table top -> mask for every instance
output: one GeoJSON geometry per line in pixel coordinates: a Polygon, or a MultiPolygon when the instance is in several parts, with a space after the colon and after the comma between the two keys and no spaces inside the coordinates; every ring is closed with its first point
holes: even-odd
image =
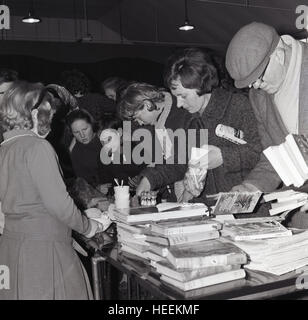
{"type": "Polygon", "coordinates": [[[165,284],[159,279],[159,275],[150,264],[141,259],[131,257],[121,251],[116,240],[115,228],[111,227],[108,234],[105,232],[91,239],[78,236],[76,240],[81,244],[93,255],[97,257],[102,257],[119,271],[126,273],[135,279],[137,283],[150,292],[159,299],[220,299],[268,299],[295,292],[300,291],[296,286],[296,282],[299,275],[294,271],[282,276],[276,276],[268,273],[246,269],[246,278],[227,282],[202,288],[184,292],[178,289],[165,284]]]}

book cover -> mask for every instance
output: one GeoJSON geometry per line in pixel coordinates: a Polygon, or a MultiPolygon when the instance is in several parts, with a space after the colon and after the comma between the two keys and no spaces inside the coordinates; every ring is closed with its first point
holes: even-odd
{"type": "Polygon", "coordinates": [[[222,239],[216,239],[212,240],[202,241],[191,244],[178,246],[174,246],[169,248],[169,252],[166,257],[175,268],[189,268],[193,269],[211,266],[240,264],[244,264],[248,261],[245,253],[233,244],[222,239]]]}
{"type": "Polygon", "coordinates": [[[308,136],[306,135],[301,135],[291,134],[286,137],[286,141],[294,151],[294,153],[301,167],[306,174],[308,174],[308,165],[307,167],[308,159],[308,136]],[[298,152],[293,143],[293,141],[295,142],[299,152],[298,152]]]}
{"type": "Polygon", "coordinates": [[[185,282],[178,281],[169,277],[163,275],[161,276],[161,280],[166,282],[184,291],[186,291],[213,285],[230,281],[245,278],[245,270],[243,269],[239,269],[237,270],[233,270],[221,273],[215,274],[201,278],[187,281],[185,282]]]}
{"type": "Polygon", "coordinates": [[[160,245],[152,243],[151,244],[149,243],[148,251],[151,251],[162,257],[166,257],[168,255],[169,251],[167,247],[160,245]]]}
{"type": "Polygon", "coordinates": [[[278,146],[271,146],[262,151],[264,154],[283,182],[286,186],[290,186],[292,183],[292,181],[288,172],[288,168],[284,166],[284,162],[281,162],[281,157],[279,151],[278,146]]]}
{"type": "Polygon", "coordinates": [[[268,238],[288,236],[292,236],[292,232],[286,228],[278,221],[273,220],[271,221],[249,222],[238,223],[240,222],[235,223],[229,222],[231,223],[225,223],[221,232],[223,236],[230,236],[233,240],[238,241],[245,240],[264,239],[268,238]]]}
{"type": "Polygon", "coordinates": [[[130,224],[142,224],[149,223],[153,221],[172,220],[177,220],[183,218],[202,217],[208,215],[208,210],[206,206],[200,207],[193,207],[193,209],[190,209],[179,207],[170,211],[159,212],[155,206],[156,212],[149,212],[148,209],[150,208],[132,208],[121,210],[115,209],[114,214],[115,218],[121,222],[124,222],[130,224]]]}
{"type": "Polygon", "coordinates": [[[155,233],[167,236],[172,235],[182,235],[180,234],[199,232],[206,231],[217,230],[221,229],[221,224],[218,222],[213,220],[197,219],[199,220],[176,221],[168,221],[153,223],[150,226],[150,230],[155,233]]]}
{"type": "Polygon", "coordinates": [[[307,202],[307,198],[305,194],[303,197],[295,199],[288,201],[273,203],[271,205],[272,208],[269,210],[269,214],[272,216],[286,211],[293,210],[297,208],[301,207],[307,202]]]}
{"type": "Polygon", "coordinates": [[[260,198],[262,194],[261,192],[229,192],[227,193],[220,193],[213,212],[214,215],[221,215],[241,213],[251,213],[254,209],[260,198]]]}
{"type": "Polygon", "coordinates": [[[183,282],[207,276],[214,274],[240,269],[240,265],[215,266],[211,266],[203,268],[195,269],[176,269],[170,262],[166,261],[160,261],[156,263],[156,268],[157,272],[161,274],[169,277],[179,281],[183,281],[183,282]]]}
{"type": "Polygon", "coordinates": [[[220,235],[219,231],[215,230],[210,230],[212,231],[199,232],[195,233],[191,233],[176,235],[162,236],[158,234],[153,233],[149,234],[146,235],[146,241],[153,243],[156,243],[160,245],[166,246],[166,247],[179,245],[197,242],[201,241],[206,240],[216,239],[220,237],[220,235]]]}
{"type": "Polygon", "coordinates": [[[203,298],[206,296],[212,296],[218,294],[225,293],[232,290],[243,287],[247,285],[247,280],[243,278],[244,279],[240,279],[222,283],[196,289],[184,291],[168,283],[164,282],[161,283],[161,289],[167,292],[172,296],[176,295],[178,299],[194,299],[203,298]]]}

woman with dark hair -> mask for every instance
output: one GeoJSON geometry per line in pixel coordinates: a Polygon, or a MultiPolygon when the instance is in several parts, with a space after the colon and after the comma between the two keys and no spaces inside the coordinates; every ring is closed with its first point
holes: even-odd
{"type": "Polygon", "coordinates": [[[98,126],[90,113],[83,109],[79,109],[71,112],[67,115],[66,122],[74,138],[71,143],[69,148],[73,169],[76,176],[83,178],[90,184],[94,186],[98,185],[100,182],[99,170],[100,162],[100,153],[102,145],[97,134],[98,126]]]}
{"type": "Polygon", "coordinates": [[[206,52],[196,48],[188,48],[177,52],[170,57],[166,65],[164,77],[165,83],[177,99],[177,106],[185,109],[201,121],[201,127],[208,130],[208,143],[202,147],[209,153],[198,162],[191,161],[190,167],[208,170],[207,174],[197,183],[193,175],[187,173],[184,182],[186,188],[192,195],[197,196],[204,190],[208,194],[228,191],[235,185],[239,184],[256,164],[262,151],[255,118],[248,99],[244,94],[219,88],[219,80],[217,71],[210,57],[206,52]],[[235,133],[240,133],[244,144],[238,144],[236,140],[230,141],[227,136],[228,130],[235,133]]]}
{"type": "Polygon", "coordinates": [[[0,239],[0,264],[9,267],[9,288],[0,290],[0,300],[14,299],[91,299],[92,295],[87,276],[83,267],[72,245],[71,229],[91,238],[96,232],[102,230],[100,224],[82,215],[68,194],[60,172],[56,154],[50,144],[42,137],[48,134],[52,117],[55,111],[52,97],[42,84],[32,84],[25,82],[16,82],[4,95],[0,113],[0,122],[4,132],[4,140],[1,144],[0,153],[0,199],[5,217],[4,232],[0,239]]]}
{"type": "MultiPolygon", "coordinates": [[[[217,71],[209,55],[204,51],[194,48],[188,48],[177,52],[169,58],[165,70],[164,78],[166,86],[170,88],[171,92],[176,98],[177,107],[188,111],[198,124],[198,128],[207,130],[207,141],[201,145],[207,154],[200,159],[190,159],[183,182],[179,181],[175,187],[178,201],[186,201],[200,196],[196,201],[206,202],[206,195],[229,191],[235,185],[240,183],[258,161],[262,149],[256,125],[256,121],[248,99],[245,95],[219,88],[219,81],[217,71]],[[239,141],[230,142],[226,134],[229,129],[233,132],[241,132],[244,140],[242,144],[235,144],[239,141]]],[[[156,168],[145,170],[144,177],[137,189],[137,194],[150,189],[154,190],[164,185],[181,179],[178,172],[169,170],[164,175],[158,174],[156,168]]]]}

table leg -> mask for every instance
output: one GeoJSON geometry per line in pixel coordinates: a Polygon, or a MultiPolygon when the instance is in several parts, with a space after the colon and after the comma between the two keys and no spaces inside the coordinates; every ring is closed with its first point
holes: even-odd
{"type": "Polygon", "coordinates": [[[104,274],[105,267],[105,263],[106,258],[98,254],[93,254],[95,255],[91,258],[92,268],[93,281],[94,299],[97,300],[102,300],[103,296],[102,283],[101,274],[104,274]],[[100,264],[103,268],[102,272],[99,272],[98,268],[100,264]],[[102,264],[100,263],[103,262],[102,264]]]}

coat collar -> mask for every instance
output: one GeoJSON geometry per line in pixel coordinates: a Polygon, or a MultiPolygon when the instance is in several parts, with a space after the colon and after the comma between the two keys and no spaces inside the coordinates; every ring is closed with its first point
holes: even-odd
{"type": "Polygon", "coordinates": [[[14,129],[3,133],[4,140],[3,142],[14,137],[23,136],[33,136],[37,137],[37,136],[33,131],[24,129],[14,129]]]}
{"type": "Polygon", "coordinates": [[[214,89],[212,93],[208,104],[201,115],[198,112],[193,114],[193,117],[200,118],[198,117],[203,117],[215,119],[219,120],[223,118],[228,107],[232,96],[232,92],[226,90],[221,88],[216,88],[218,89],[214,89]]]}

